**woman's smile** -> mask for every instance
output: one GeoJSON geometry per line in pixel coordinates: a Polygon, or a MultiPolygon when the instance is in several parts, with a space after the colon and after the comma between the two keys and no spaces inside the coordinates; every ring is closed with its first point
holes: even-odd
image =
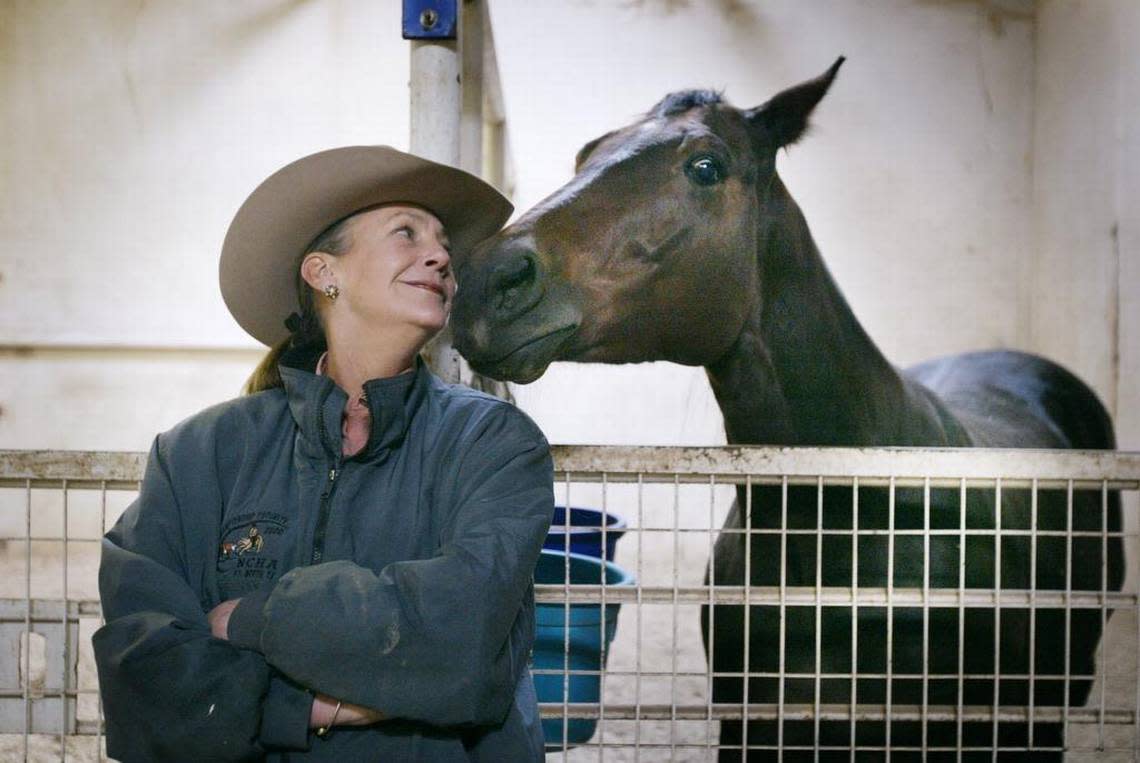
{"type": "Polygon", "coordinates": [[[418,281],[401,281],[400,283],[418,288],[430,292],[434,293],[439,296],[442,300],[446,300],[446,290],[442,283],[416,280],[418,281]]]}

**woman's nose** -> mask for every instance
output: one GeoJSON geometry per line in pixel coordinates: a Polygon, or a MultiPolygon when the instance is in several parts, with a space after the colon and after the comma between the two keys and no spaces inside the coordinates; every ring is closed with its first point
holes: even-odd
{"type": "Polygon", "coordinates": [[[444,245],[439,242],[435,242],[428,253],[424,262],[426,267],[446,272],[449,268],[451,259],[450,254],[444,245]]]}

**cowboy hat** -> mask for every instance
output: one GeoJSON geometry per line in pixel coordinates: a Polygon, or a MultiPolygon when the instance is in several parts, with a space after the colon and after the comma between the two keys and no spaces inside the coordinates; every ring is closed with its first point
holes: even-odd
{"type": "Polygon", "coordinates": [[[454,251],[463,251],[499,230],[513,210],[511,203],[489,184],[462,170],[434,162],[385,146],[352,146],[328,150],[306,156],[283,167],[260,184],[239,208],[225,236],[218,273],[224,302],[239,325],[253,337],[271,347],[289,335],[284,320],[299,308],[296,284],[298,260],[309,244],[330,225],[356,212],[385,203],[407,203],[428,209],[443,223],[454,251]]]}

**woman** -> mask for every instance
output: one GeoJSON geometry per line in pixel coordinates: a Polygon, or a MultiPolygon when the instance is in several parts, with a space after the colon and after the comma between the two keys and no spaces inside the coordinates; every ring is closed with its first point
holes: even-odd
{"type": "Polygon", "coordinates": [[[497,230],[512,210],[508,202],[483,182],[463,172],[384,147],[348,147],[304,157],[265,180],[238,211],[223,245],[220,274],[223,297],[240,326],[274,349],[250,381],[254,394],[210,408],[155,439],[139,497],[104,539],[100,586],[106,624],[94,637],[111,757],[127,760],[315,759],[326,760],[541,760],[542,736],[527,662],[534,629],[532,574],[552,512],[552,469],[547,442],[532,422],[510,404],[468,389],[444,385],[425,368],[418,352],[446,323],[456,287],[448,247],[466,248],[497,230]]]}

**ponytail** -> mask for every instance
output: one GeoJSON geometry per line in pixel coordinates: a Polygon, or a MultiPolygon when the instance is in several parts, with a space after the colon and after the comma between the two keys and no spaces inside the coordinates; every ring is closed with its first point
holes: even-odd
{"type": "Polygon", "coordinates": [[[293,313],[286,321],[286,326],[290,331],[290,335],[273,346],[260,362],[247,381],[243,389],[244,394],[251,394],[283,386],[279,366],[284,355],[295,349],[301,348],[306,356],[313,357],[318,356],[327,349],[321,325],[311,298],[311,291],[302,292],[302,314],[293,313]]]}
{"type": "Polygon", "coordinates": [[[291,336],[282,340],[272,347],[259,363],[246,382],[243,388],[243,394],[247,395],[283,386],[283,384],[278,367],[281,357],[290,347],[292,342],[291,336]]]}

